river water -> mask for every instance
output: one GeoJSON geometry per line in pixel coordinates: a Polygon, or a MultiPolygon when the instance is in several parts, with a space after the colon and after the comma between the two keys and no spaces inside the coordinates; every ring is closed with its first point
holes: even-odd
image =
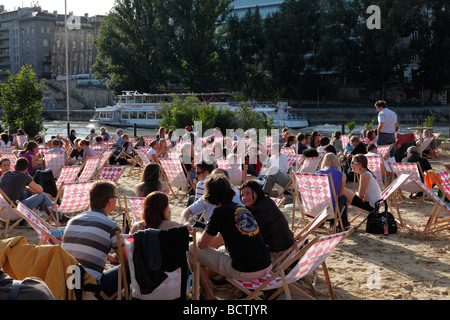
{"type": "MultiPolygon", "coordinates": [[[[91,128],[100,134],[100,127],[105,127],[109,133],[114,133],[118,128],[105,125],[101,125],[87,121],[70,121],[70,129],[75,129],[77,133],[77,137],[82,138],[86,137],[90,132],[91,128]]],[[[67,121],[44,121],[44,127],[47,128],[45,135],[46,140],[58,134],[62,136],[67,136],[67,121]]],[[[291,130],[294,134],[301,132],[311,133],[313,130],[317,130],[326,135],[331,137],[334,131],[342,131],[342,125],[326,124],[304,128],[299,130],[291,130]]],[[[445,123],[434,125],[434,132],[441,133],[441,137],[449,137],[449,125],[445,123]]],[[[136,134],[139,136],[154,136],[158,129],[145,129],[137,128],[136,134]]],[[[414,131],[412,130],[408,130],[408,128],[417,126],[413,123],[408,124],[399,124],[399,132],[404,133],[409,133],[414,131]]],[[[133,128],[122,128],[124,132],[132,136],[134,136],[133,128]]],[[[354,133],[358,133],[364,129],[364,125],[357,125],[353,131],[354,133]]],[[[345,128],[346,134],[347,132],[347,128],[345,128]]]]}

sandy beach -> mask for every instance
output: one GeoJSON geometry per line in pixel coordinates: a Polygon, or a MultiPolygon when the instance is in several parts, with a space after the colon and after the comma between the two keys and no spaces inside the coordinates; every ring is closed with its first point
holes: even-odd
{"type": "MultiPolygon", "coordinates": [[[[427,236],[415,231],[404,228],[400,228],[396,234],[384,235],[375,235],[365,232],[365,224],[338,245],[326,261],[337,300],[450,300],[450,249],[449,244],[450,230],[427,236]]],[[[408,194],[404,192],[406,200],[399,200],[398,205],[402,218],[417,231],[422,230],[433,207],[433,202],[427,200],[420,202],[408,199],[408,194]]],[[[136,168],[130,176],[130,164],[118,182],[118,191],[123,203],[123,196],[136,196],[134,188],[139,179],[136,168]]],[[[223,285],[213,285],[217,297],[221,299],[236,299],[242,294],[230,284],[223,285]]],[[[317,273],[316,292],[313,296],[321,301],[329,299],[328,291],[320,267],[317,273]]],[[[22,235],[32,244],[37,244],[39,240],[37,235],[33,229],[21,227],[11,230],[11,237],[22,235]]],[[[186,198],[180,203],[176,200],[171,200],[172,221],[180,221],[180,215],[186,204],[186,198]]],[[[429,161],[435,171],[443,170],[443,164],[450,161],[442,156],[429,161]]],[[[109,217],[122,226],[122,210],[115,210],[109,217]]],[[[282,209],[289,223],[292,219],[292,209],[282,209]]],[[[293,293],[293,300],[303,300],[303,296],[293,293]]],[[[355,209],[349,208],[350,218],[357,213],[355,209]]],[[[301,281],[301,285],[309,292],[309,287],[306,282],[301,281]]],[[[353,187],[353,183],[346,183],[349,188],[353,187]]],[[[282,294],[278,299],[283,300],[286,296],[282,294]]]]}

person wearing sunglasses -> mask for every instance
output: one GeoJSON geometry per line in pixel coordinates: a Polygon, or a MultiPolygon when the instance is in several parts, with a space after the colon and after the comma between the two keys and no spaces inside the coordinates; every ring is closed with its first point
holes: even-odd
{"type": "Polygon", "coordinates": [[[368,168],[368,161],[365,155],[361,154],[358,154],[352,157],[351,165],[353,172],[360,175],[360,179],[359,186],[357,194],[347,188],[344,189],[343,194],[351,205],[362,209],[371,212],[375,207],[375,203],[382,198],[381,190],[375,176],[368,168]]]}

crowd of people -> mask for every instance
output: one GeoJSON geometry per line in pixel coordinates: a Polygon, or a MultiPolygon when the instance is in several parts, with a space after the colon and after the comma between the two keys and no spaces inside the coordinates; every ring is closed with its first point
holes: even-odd
{"type": "MultiPolygon", "coordinates": [[[[134,148],[145,147],[149,162],[143,169],[139,182],[134,189],[137,197],[144,198],[141,219],[130,226],[130,233],[135,234],[149,230],[167,231],[176,228],[198,233],[196,253],[200,268],[200,284],[204,299],[213,300],[215,295],[210,282],[220,283],[229,278],[246,281],[262,277],[272,269],[272,264],[295,244],[295,237],[284,214],[271,198],[279,185],[288,199],[291,178],[290,173],[300,171],[301,163],[289,163],[284,149],[290,149],[295,154],[308,158],[321,157],[321,161],[315,172],[319,174],[330,174],[332,178],[332,204],[341,214],[344,229],[351,228],[346,213],[347,206],[353,206],[370,212],[374,210],[376,202],[381,199],[381,189],[375,175],[368,167],[367,155],[378,155],[377,146],[395,145],[397,130],[397,115],[388,109],[384,101],[377,101],[374,106],[378,112],[378,129],[365,131],[360,136],[352,134],[348,136],[348,143],[343,142],[344,135],[337,131],[331,137],[323,136],[318,130],[311,133],[300,132],[295,137],[288,128],[284,128],[278,138],[269,146],[257,140],[253,143],[237,134],[224,138],[219,128],[215,128],[213,134],[199,140],[191,126],[186,126],[184,136],[175,137],[172,130],[167,133],[162,126],[151,143],[138,139],[133,144],[129,136],[119,129],[112,135],[103,127],[98,135],[93,128],[89,135],[80,139],[74,129],[67,138],[57,136],[46,142],[50,152],[66,152],[68,164],[75,164],[96,156],[91,146],[110,142],[109,146],[115,150],[109,163],[123,165],[135,158],[134,148]],[[170,200],[170,182],[165,179],[159,160],[174,155],[183,163],[185,174],[194,184],[179,222],[171,220],[170,200]],[[243,161],[240,166],[250,178],[237,185],[232,183],[228,170],[215,166],[215,160],[240,156],[243,161]],[[356,192],[346,187],[347,181],[353,181],[354,175],[358,175],[358,188],[356,192]]],[[[117,289],[119,249],[126,258],[127,252],[118,246],[115,232],[122,232],[122,228],[107,216],[116,208],[117,192],[115,183],[101,180],[94,183],[90,190],[90,209],[71,218],[60,216],[59,221],[66,224],[62,238],[62,247],[76,259],[98,282],[98,290],[110,295],[117,289]],[[106,268],[108,262],[117,266],[106,268]]],[[[16,151],[18,158],[13,171],[10,159],[0,158],[0,189],[13,201],[22,201],[29,209],[41,208],[51,215],[52,201],[32,178],[40,171],[45,170],[39,145],[44,143],[42,136],[26,142],[16,151]]],[[[413,142],[400,162],[419,162],[424,173],[432,169],[427,160],[420,154],[418,146],[413,142]]],[[[392,172],[388,162],[394,162],[394,147],[384,157],[384,174],[392,172]]],[[[188,248],[187,259],[192,265],[194,248],[192,242],[188,248]]],[[[8,133],[0,135],[0,144],[9,145],[8,133]]],[[[248,136],[256,137],[256,128],[244,133],[248,136]]],[[[130,276],[128,266],[126,270],[128,282],[130,276]]],[[[421,197],[419,193],[410,197],[421,197]]]]}

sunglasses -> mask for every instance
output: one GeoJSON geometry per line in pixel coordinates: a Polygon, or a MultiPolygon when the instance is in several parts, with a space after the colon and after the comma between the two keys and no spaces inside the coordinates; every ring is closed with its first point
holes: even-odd
{"type": "Polygon", "coordinates": [[[352,160],[351,165],[359,164],[359,162],[353,161],[352,160]]]}
{"type": "Polygon", "coordinates": [[[205,171],[196,171],[196,174],[199,175],[203,173],[205,171]]]}

